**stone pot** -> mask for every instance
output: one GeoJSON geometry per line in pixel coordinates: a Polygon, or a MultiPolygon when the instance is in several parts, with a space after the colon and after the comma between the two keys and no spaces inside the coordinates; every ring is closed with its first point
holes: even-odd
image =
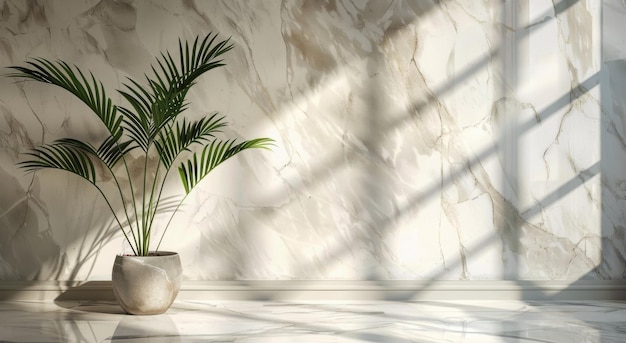
{"type": "Polygon", "coordinates": [[[180,288],[182,269],[179,254],[172,252],[157,251],[159,252],[150,252],[150,256],[140,256],[118,255],[115,260],[112,273],[113,291],[121,307],[129,314],[148,315],[164,313],[170,307],[177,295],[180,288]]]}

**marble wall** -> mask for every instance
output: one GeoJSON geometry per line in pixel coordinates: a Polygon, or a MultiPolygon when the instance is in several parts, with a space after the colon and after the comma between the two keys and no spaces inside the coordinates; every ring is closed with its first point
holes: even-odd
{"type": "MultiPolygon", "coordinates": [[[[278,141],[273,151],[250,151],[218,168],[187,200],[161,248],[180,252],[187,280],[341,279],[356,280],[543,280],[620,279],[624,276],[626,180],[625,108],[626,67],[621,26],[626,22],[626,7],[619,1],[574,0],[476,1],[308,0],[260,1],[74,0],[38,1],[0,0],[0,66],[21,65],[31,57],[61,59],[91,70],[106,84],[116,102],[124,103],[113,91],[128,77],[140,78],[159,51],[175,48],[177,38],[190,39],[214,30],[237,45],[226,57],[227,67],[207,74],[189,94],[191,119],[215,110],[227,115],[232,125],[224,135],[246,139],[265,135],[278,141]]],[[[15,167],[29,147],[66,136],[98,141],[104,128],[85,112],[89,109],[60,90],[1,77],[0,86],[0,280],[70,280],[109,279],[114,256],[126,249],[102,199],[89,185],[75,177],[54,171],[27,174],[15,167]]],[[[172,179],[167,190],[177,190],[179,180],[172,179]]]]}

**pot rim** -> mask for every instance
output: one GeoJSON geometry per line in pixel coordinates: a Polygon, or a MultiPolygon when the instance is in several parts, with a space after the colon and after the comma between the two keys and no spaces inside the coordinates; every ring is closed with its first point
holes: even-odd
{"type": "Polygon", "coordinates": [[[149,251],[149,255],[144,256],[128,254],[118,254],[117,253],[116,258],[122,258],[126,257],[131,258],[156,258],[172,256],[178,255],[178,253],[176,252],[168,251],[164,251],[158,250],[160,251],[149,251]]]}

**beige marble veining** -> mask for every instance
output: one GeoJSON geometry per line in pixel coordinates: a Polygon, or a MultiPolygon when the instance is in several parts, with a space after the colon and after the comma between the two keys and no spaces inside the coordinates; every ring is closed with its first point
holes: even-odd
{"type": "MultiPolygon", "coordinates": [[[[232,39],[237,47],[226,56],[227,66],[204,77],[190,93],[189,118],[220,110],[232,125],[226,135],[242,138],[265,136],[278,140],[274,151],[245,154],[217,169],[189,198],[161,247],[181,253],[185,279],[355,279],[375,280],[418,279],[475,280],[524,279],[561,280],[622,278],[624,273],[625,177],[623,77],[625,72],[619,26],[625,9],[619,1],[522,1],[513,3],[464,1],[164,1],[47,1],[25,2],[0,0],[0,66],[18,65],[32,56],[61,59],[93,71],[111,92],[114,101],[123,101],[112,91],[128,77],[142,77],[158,51],[175,48],[177,38],[189,39],[212,30],[232,39]]],[[[82,181],[54,171],[26,175],[14,166],[29,147],[69,135],[97,142],[104,130],[94,118],[82,114],[88,109],[61,91],[2,77],[0,85],[0,279],[108,279],[115,254],[125,250],[99,196],[82,181]]],[[[166,191],[176,195],[178,179],[173,178],[166,191]]]]}

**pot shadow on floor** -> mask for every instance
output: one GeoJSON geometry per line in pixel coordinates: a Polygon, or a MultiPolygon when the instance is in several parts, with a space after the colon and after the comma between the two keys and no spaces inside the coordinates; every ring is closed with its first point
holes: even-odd
{"type": "Polygon", "coordinates": [[[78,311],[95,313],[118,314],[125,314],[124,310],[119,305],[114,295],[109,281],[89,281],[79,285],[70,287],[54,299],[54,303],[61,308],[78,311]]]}

